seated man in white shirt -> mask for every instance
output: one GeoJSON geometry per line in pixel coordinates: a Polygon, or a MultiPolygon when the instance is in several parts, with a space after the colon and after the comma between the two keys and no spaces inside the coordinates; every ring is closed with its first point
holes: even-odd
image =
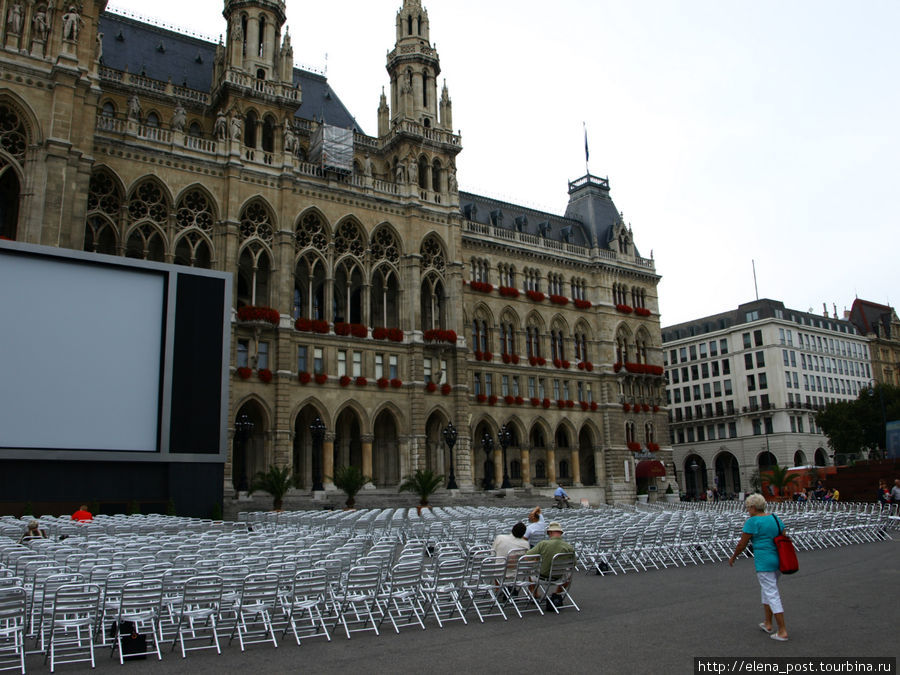
{"type": "Polygon", "coordinates": [[[505,558],[508,560],[506,577],[511,579],[515,577],[517,561],[519,556],[531,547],[528,540],[524,538],[526,527],[523,522],[518,522],[512,527],[511,534],[501,534],[496,536],[492,548],[495,556],[505,558]]]}

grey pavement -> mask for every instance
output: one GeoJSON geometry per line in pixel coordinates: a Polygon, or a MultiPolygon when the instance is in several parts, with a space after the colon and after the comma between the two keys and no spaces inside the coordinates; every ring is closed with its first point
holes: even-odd
{"type": "MultiPolygon", "coordinates": [[[[898,597],[900,590],[900,536],[897,540],[800,553],[800,573],[780,580],[790,641],[778,644],[756,627],[762,616],[759,590],[751,559],[742,559],[731,569],[727,562],[614,576],[578,575],[571,591],[583,611],[568,610],[556,615],[488,619],[481,625],[472,611],[468,626],[456,620],[441,629],[432,621],[426,630],[405,627],[398,636],[386,622],[381,635],[358,634],[349,640],[336,632],[329,644],[322,638],[305,640],[299,648],[290,635],[276,648],[255,644],[242,654],[236,642],[217,656],[214,651],[192,652],[184,661],[178,653],[165,653],[162,663],[154,659],[121,665],[100,651],[96,671],[76,665],[58,666],[57,672],[134,673],[281,673],[313,669],[317,673],[457,673],[461,672],[692,673],[694,656],[739,657],[782,656],[811,657],[899,656],[898,597]]],[[[28,673],[50,672],[38,656],[29,657],[28,673]]]]}

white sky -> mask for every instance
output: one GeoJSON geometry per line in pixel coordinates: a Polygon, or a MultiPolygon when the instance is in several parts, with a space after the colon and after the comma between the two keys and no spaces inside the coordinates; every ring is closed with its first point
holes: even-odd
{"type": "MultiPolygon", "coordinates": [[[[900,41],[900,3],[891,0],[848,3],[831,0],[628,0],[570,0],[556,3],[533,0],[424,0],[453,105],[453,125],[462,132],[463,150],[458,161],[460,189],[562,214],[567,202],[567,182],[585,174],[582,121],[588,126],[591,173],[610,178],[613,200],[631,224],[640,253],[656,259],[663,326],[730,309],[755,298],[751,260],[756,262],[759,296],[779,299],[795,310],[849,309],[855,296],[879,302],[897,302],[900,197],[900,41]]],[[[288,1],[288,19],[296,63],[322,70],[327,66],[328,80],[365,132],[375,136],[379,94],[388,84],[384,58],[395,42],[395,15],[403,0],[345,0],[341,2],[288,1]]],[[[136,0],[112,0],[109,6],[215,38],[225,31],[222,0],[158,1],[148,5],[136,0]]]]}

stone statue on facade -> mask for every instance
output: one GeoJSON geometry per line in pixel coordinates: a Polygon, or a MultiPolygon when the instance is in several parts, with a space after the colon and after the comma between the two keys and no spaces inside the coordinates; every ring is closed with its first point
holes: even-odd
{"type": "Polygon", "coordinates": [[[291,125],[290,120],[286,119],[284,123],[284,149],[286,152],[293,153],[296,149],[297,140],[291,125]]]}
{"type": "Polygon", "coordinates": [[[46,10],[43,6],[40,6],[36,9],[33,21],[34,39],[41,41],[46,41],[49,28],[46,10]]]}
{"type": "Polygon", "coordinates": [[[21,34],[23,18],[23,7],[21,3],[17,2],[12,4],[8,12],[7,23],[7,33],[18,35],[21,34]]]}
{"type": "Polygon", "coordinates": [[[395,179],[397,184],[401,184],[405,182],[404,173],[405,175],[404,166],[402,162],[398,162],[395,169],[395,179]]]}
{"type": "Polygon", "coordinates": [[[233,113],[230,119],[230,138],[234,141],[240,141],[242,137],[243,123],[239,114],[233,113]]]}
{"type": "Polygon", "coordinates": [[[456,169],[454,165],[451,165],[448,171],[448,188],[451,193],[454,193],[458,191],[458,184],[457,180],[456,169]]]}
{"type": "Polygon", "coordinates": [[[102,41],[103,39],[103,33],[98,33],[96,38],[95,53],[95,57],[97,62],[102,62],[103,54],[103,45],[102,41]]]}
{"type": "Polygon", "coordinates": [[[69,6],[68,11],[62,16],[63,24],[63,39],[68,41],[77,42],[80,30],[84,23],[75,4],[69,6]]]}
{"type": "Polygon", "coordinates": [[[136,95],[132,95],[128,100],[127,119],[133,122],[139,122],[141,114],[141,107],[139,99],[136,95]]]}
{"type": "Polygon", "coordinates": [[[418,165],[414,158],[411,158],[409,162],[408,174],[410,183],[417,184],[419,179],[418,165]]]}
{"type": "Polygon", "coordinates": [[[217,139],[222,141],[226,140],[227,126],[227,119],[224,111],[220,110],[217,114],[214,130],[214,133],[217,139]]]}
{"type": "Polygon", "coordinates": [[[368,152],[367,154],[366,152],[364,162],[364,175],[370,179],[373,175],[373,162],[368,152]]]}
{"type": "Polygon", "coordinates": [[[186,121],[186,111],[180,102],[176,106],[171,122],[172,129],[179,132],[183,131],[186,121]]]}

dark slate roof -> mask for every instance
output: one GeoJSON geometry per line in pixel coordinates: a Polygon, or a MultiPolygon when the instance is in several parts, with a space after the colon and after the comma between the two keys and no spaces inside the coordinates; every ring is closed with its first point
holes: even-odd
{"type": "MultiPolygon", "coordinates": [[[[216,44],[207,40],[187,35],[108,12],[104,12],[99,19],[99,30],[103,35],[103,64],[113,69],[122,70],[164,82],[171,80],[173,84],[205,92],[210,91],[216,44]]],[[[307,119],[323,120],[330,125],[362,131],[356,121],[332,89],[323,75],[295,68],[292,81],[301,85],[303,103],[295,116],[307,119]]]]}
{"type": "Polygon", "coordinates": [[[567,218],[572,218],[584,223],[588,227],[593,240],[599,248],[610,248],[610,243],[615,225],[622,220],[620,214],[610,196],[608,179],[603,179],[588,175],[569,184],[569,190],[570,200],[565,214],[567,218]]]}
{"type": "Polygon", "coordinates": [[[721,313],[662,328],[662,339],[664,343],[727,329],[732,327],[765,319],[781,318],[802,325],[807,325],[843,333],[856,334],[852,322],[808,312],[803,312],[786,308],[783,302],[764,298],[739,305],[736,309],[721,313]],[[755,312],[756,318],[749,319],[747,314],[755,312]]]}
{"type": "Polygon", "coordinates": [[[559,216],[503,201],[466,192],[459,192],[459,201],[462,214],[469,220],[483,224],[490,224],[510,230],[515,230],[557,241],[564,241],[567,234],[569,243],[590,248],[591,243],[587,229],[577,220],[559,216]]]}
{"type": "Polygon", "coordinates": [[[856,298],[850,310],[850,320],[863,335],[872,334],[882,338],[891,339],[891,320],[893,312],[892,307],[856,298]]]}

